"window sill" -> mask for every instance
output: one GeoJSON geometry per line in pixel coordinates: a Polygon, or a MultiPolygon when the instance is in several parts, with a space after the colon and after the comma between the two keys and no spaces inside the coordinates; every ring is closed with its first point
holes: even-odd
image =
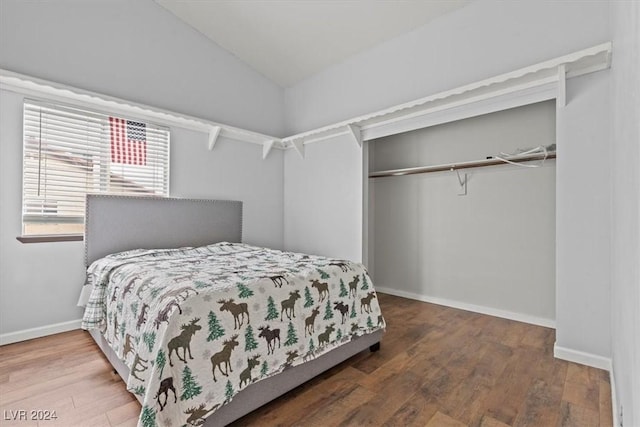
{"type": "Polygon", "coordinates": [[[43,235],[23,236],[19,236],[15,238],[22,243],[39,243],[52,242],[75,241],[83,241],[85,237],[81,234],[68,234],[64,235],[43,235]]]}

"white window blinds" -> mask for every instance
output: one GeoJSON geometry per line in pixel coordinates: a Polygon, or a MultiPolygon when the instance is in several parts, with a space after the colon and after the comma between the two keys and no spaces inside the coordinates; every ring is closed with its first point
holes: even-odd
{"type": "Polygon", "coordinates": [[[84,229],[85,195],[91,193],[148,196],[168,196],[169,158],[169,129],[151,124],[70,107],[25,100],[24,108],[23,195],[23,235],[69,234],[82,233],[84,229]]]}

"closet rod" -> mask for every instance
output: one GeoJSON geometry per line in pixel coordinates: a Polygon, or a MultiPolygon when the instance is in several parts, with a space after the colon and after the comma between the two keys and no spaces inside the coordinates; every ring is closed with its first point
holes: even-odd
{"type": "MultiPolygon", "coordinates": [[[[379,171],[370,173],[368,178],[374,178],[426,173],[457,170],[461,169],[481,167],[508,164],[498,158],[489,158],[487,159],[456,163],[442,164],[438,165],[379,171]]],[[[539,160],[556,159],[556,151],[551,151],[545,154],[539,153],[523,155],[516,155],[505,158],[511,162],[518,163],[539,160]]]]}

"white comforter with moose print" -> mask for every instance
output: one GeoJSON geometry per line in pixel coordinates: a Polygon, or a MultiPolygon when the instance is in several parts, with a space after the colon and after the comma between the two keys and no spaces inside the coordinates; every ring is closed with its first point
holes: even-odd
{"type": "Polygon", "coordinates": [[[110,255],[93,263],[88,270],[87,280],[93,287],[83,320],[83,329],[99,329],[131,371],[126,388],[143,397],[143,406],[138,424],[142,426],[199,426],[209,414],[232,399],[236,393],[253,382],[314,358],[357,336],[383,328],[385,324],[369,276],[362,265],[345,261],[229,243],[220,243],[203,247],[166,250],[136,250],[110,255]]]}

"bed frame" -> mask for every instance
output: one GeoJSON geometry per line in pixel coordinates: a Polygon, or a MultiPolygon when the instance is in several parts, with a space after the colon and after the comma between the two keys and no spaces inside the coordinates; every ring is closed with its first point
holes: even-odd
{"type": "MultiPolygon", "coordinates": [[[[88,195],[86,206],[85,259],[86,265],[110,253],[139,248],[174,248],[188,246],[200,246],[224,241],[242,242],[242,202],[222,200],[205,200],[94,195],[88,195]]],[[[357,338],[313,360],[286,370],[270,378],[253,383],[238,393],[233,400],[219,409],[206,419],[204,427],[225,426],[360,352],[369,349],[378,350],[383,331],[378,331],[357,338]]],[[[119,375],[126,381],[129,375],[129,368],[116,356],[100,332],[90,331],[91,335],[119,375]]]]}

